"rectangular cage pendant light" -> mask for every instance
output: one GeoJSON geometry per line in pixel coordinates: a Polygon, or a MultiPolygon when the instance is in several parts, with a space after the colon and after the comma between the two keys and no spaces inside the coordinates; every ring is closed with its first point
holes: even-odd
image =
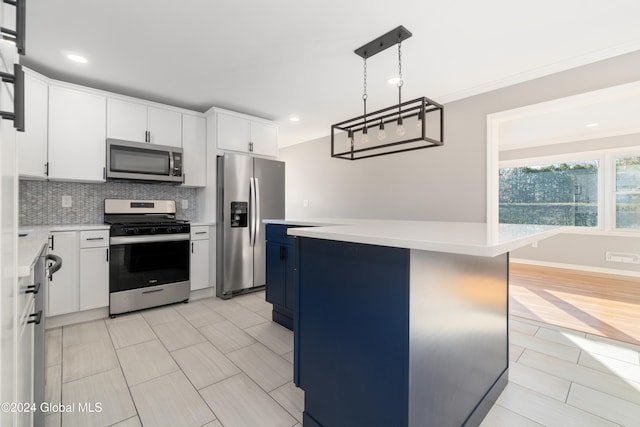
{"type": "Polygon", "coordinates": [[[444,145],[443,132],[444,111],[443,106],[426,97],[422,97],[403,102],[401,98],[402,78],[400,42],[412,36],[410,32],[400,26],[356,50],[355,53],[364,58],[364,92],[363,96],[364,114],[354,118],[331,125],[331,157],[349,160],[355,160],[395,153],[434,147],[444,145]],[[399,68],[400,80],[398,87],[398,104],[379,110],[367,113],[366,106],[367,95],[366,90],[366,59],[394,45],[398,45],[399,68]]]}

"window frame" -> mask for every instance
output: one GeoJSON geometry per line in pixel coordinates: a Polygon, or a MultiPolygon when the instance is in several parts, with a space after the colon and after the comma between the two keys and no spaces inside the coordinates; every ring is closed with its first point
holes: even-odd
{"type": "MultiPolygon", "coordinates": [[[[616,233],[627,233],[640,234],[640,228],[621,228],[617,226],[616,197],[618,194],[617,188],[616,161],[621,158],[634,157],[640,157],[640,148],[628,148],[626,149],[617,149],[607,150],[605,156],[609,165],[609,170],[607,176],[607,187],[609,191],[607,193],[608,204],[606,208],[608,213],[608,225],[607,229],[616,233]]],[[[640,190],[632,192],[620,192],[627,194],[640,194],[640,190]]]]}
{"type": "MultiPolygon", "coordinates": [[[[640,147],[622,148],[555,155],[532,157],[498,161],[497,166],[491,173],[496,176],[495,183],[494,200],[488,200],[489,208],[495,200],[495,221],[499,224],[499,186],[498,175],[501,168],[523,167],[594,160],[598,161],[598,227],[565,226],[568,233],[581,234],[592,234],[639,237],[640,233],[640,228],[618,228],[616,222],[616,168],[615,163],[618,158],[635,157],[640,156],[640,147]]],[[[488,195],[493,194],[489,190],[488,195]]]]}

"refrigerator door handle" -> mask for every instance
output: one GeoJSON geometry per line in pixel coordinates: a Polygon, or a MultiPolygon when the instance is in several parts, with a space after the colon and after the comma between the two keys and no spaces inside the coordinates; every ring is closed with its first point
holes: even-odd
{"type": "Polygon", "coordinates": [[[255,222],[254,226],[253,245],[254,247],[256,244],[258,232],[260,228],[261,215],[260,210],[260,194],[259,179],[254,177],[255,197],[254,196],[255,204],[255,222]]]}
{"type": "Polygon", "coordinates": [[[249,206],[249,243],[253,246],[255,231],[254,225],[255,223],[255,193],[256,193],[254,177],[250,177],[250,183],[249,206]]]}

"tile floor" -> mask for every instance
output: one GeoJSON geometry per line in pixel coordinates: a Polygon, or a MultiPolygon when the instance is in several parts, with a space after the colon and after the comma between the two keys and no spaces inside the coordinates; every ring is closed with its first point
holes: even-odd
{"type": "MultiPolygon", "coordinates": [[[[47,367],[46,400],[66,405],[76,402],[75,410],[46,416],[47,426],[236,426],[301,426],[304,393],[292,384],[293,339],[291,332],[271,321],[271,306],[264,301],[264,292],[236,297],[227,301],[211,298],[47,331],[47,367]],[[101,412],[80,412],[77,402],[101,403],[101,412]]],[[[640,347],[609,340],[512,316],[511,321],[510,383],[483,422],[482,427],[559,426],[640,426],[640,347]]]]}

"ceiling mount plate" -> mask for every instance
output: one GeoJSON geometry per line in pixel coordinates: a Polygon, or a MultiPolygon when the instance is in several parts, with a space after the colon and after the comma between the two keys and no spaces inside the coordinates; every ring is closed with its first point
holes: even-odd
{"type": "Polygon", "coordinates": [[[385,34],[359,48],[354,51],[356,54],[365,59],[375,55],[376,54],[411,37],[412,33],[408,31],[404,26],[400,26],[385,34]]]}

